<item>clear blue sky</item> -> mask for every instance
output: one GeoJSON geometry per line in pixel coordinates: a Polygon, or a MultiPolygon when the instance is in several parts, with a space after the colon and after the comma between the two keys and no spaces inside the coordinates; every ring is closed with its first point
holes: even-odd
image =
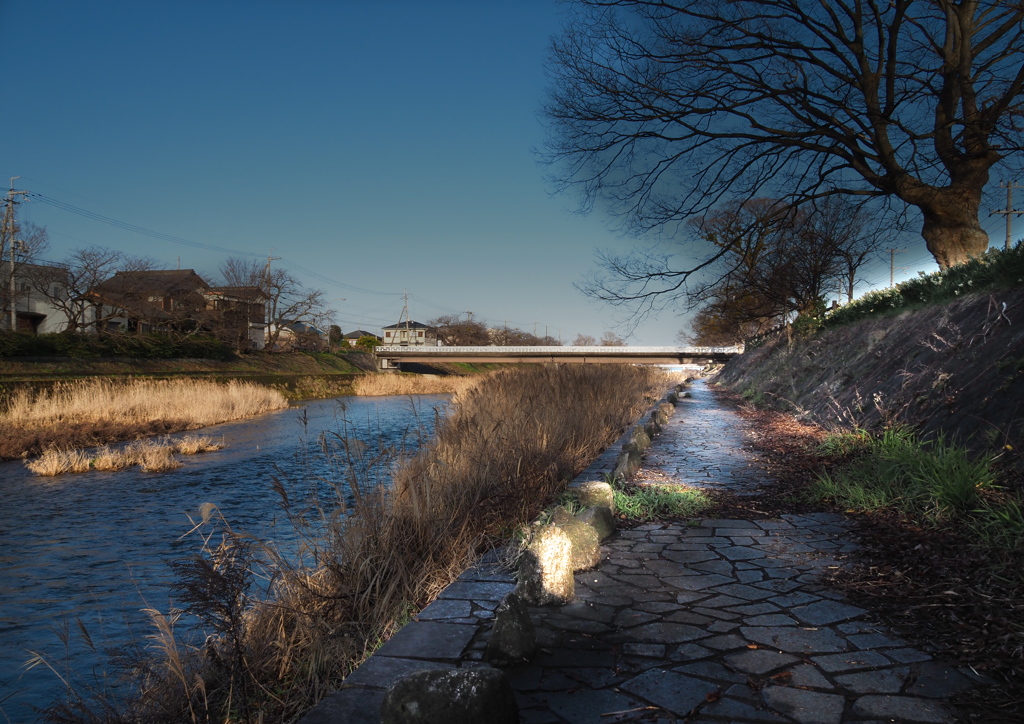
{"type": "MultiPolygon", "coordinates": [[[[412,317],[422,322],[441,314],[470,311],[490,322],[571,337],[617,329],[617,311],[584,298],[572,285],[593,269],[595,248],[627,248],[630,243],[607,230],[602,214],[575,215],[575,198],[553,195],[533,149],[545,139],[540,110],[545,91],[544,60],[549,39],[560,30],[562,6],[553,0],[96,0],[0,0],[0,57],[4,70],[0,181],[20,175],[17,186],[110,218],[183,239],[283,259],[348,287],[296,273],[332,298],[343,330],[372,329],[397,321],[407,289],[412,317]]],[[[169,269],[179,265],[212,277],[227,254],[149,238],[34,201],[20,206],[21,217],[49,229],[52,260],[77,246],[97,244],[153,257],[169,269]]],[[[684,319],[666,313],[639,326],[631,344],[671,344],[684,319]]],[[[911,270],[935,268],[921,246],[897,259],[911,270]]],[[[988,225],[995,241],[1001,240],[1000,219],[988,225]]],[[[871,276],[888,283],[886,265],[871,276]]]]}

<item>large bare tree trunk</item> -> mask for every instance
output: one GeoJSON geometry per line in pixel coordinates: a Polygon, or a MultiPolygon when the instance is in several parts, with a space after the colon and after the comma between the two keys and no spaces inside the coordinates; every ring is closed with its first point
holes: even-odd
{"type": "Polygon", "coordinates": [[[981,188],[952,188],[936,189],[932,200],[928,203],[919,205],[924,218],[922,233],[928,249],[942,269],[946,269],[986,252],[989,244],[988,234],[980,227],[979,214],[981,198],[981,188]]]}

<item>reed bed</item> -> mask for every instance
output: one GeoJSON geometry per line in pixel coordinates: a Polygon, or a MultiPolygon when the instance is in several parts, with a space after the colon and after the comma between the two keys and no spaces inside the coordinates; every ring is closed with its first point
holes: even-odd
{"type": "Polygon", "coordinates": [[[222,449],[224,444],[208,436],[189,435],[177,440],[153,440],[137,441],[119,449],[103,446],[91,455],[85,450],[50,448],[37,458],[26,462],[26,468],[40,476],[55,476],[67,473],[79,473],[91,470],[118,471],[137,465],[145,472],[162,472],[179,468],[183,465],[174,453],[189,455],[222,449]]]}
{"type": "MultiPolygon", "coordinates": [[[[450,416],[439,424],[433,441],[395,470],[391,489],[367,487],[357,474],[374,450],[341,438],[334,454],[347,465],[334,483],[334,495],[293,496],[278,482],[286,510],[303,543],[299,558],[283,558],[274,548],[233,532],[210,505],[202,508],[203,552],[175,565],[180,577],[175,601],[204,624],[205,643],[185,644],[174,629],[175,618],[152,612],[156,628],[149,647],[131,664],[139,689],[117,720],[157,722],[198,721],[236,722],[291,721],[337,687],[344,676],[416,611],[429,602],[484,550],[502,542],[536,516],[591,460],[652,403],[669,384],[661,372],[634,366],[567,365],[503,369],[460,393],[450,416]],[[266,600],[251,595],[255,571],[262,571],[273,582],[266,600]],[[346,492],[356,498],[353,508],[344,503],[346,492]]],[[[48,710],[52,721],[84,721],[76,712],[110,711],[109,705],[92,708],[76,696],[48,710]]]]}
{"type": "Polygon", "coordinates": [[[63,384],[35,394],[25,390],[16,392],[0,415],[0,458],[15,458],[39,454],[52,447],[86,447],[149,435],[201,428],[222,422],[247,418],[286,407],[288,402],[280,392],[254,384],[234,381],[224,384],[201,380],[133,381],[93,380],[63,384]]]}
{"type": "Polygon", "coordinates": [[[479,384],[482,377],[476,376],[404,374],[369,374],[358,377],[352,385],[356,395],[367,396],[403,395],[461,393],[470,390],[479,384]]]}
{"type": "Polygon", "coordinates": [[[224,384],[198,380],[135,380],[124,383],[105,379],[64,384],[36,394],[23,390],[13,395],[7,408],[0,416],[0,424],[26,429],[36,429],[95,422],[132,424],[152,420],[175,421],[197,428],[231,420],[251,417],[288,406],[282,394],[257,385],[234,381],[224,384]]]}

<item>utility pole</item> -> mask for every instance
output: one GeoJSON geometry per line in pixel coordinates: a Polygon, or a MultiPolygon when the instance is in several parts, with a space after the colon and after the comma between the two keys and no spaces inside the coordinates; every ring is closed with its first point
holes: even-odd
{"type": "Polygon", "coordinates": [[[1019,186],[1012,182],[1000,182],[1000,188],[1006,188],[1007,192],[1007,202],[1006,209],[991,212],[990,215],[1004,215],[1006,220],[1006,232],[1004,249],[1009,250],[1011,246],[1012,216],[1015,215],[1019,216],[1024,214],[1024,211],[1020,211],[1014,210],[1012,197],[1014,189],[1022,189],[1024,186],[1019,186]]]}
{"type": "MultiPolygon", "coordinates": [[[[265,266],[263,283],[264,289],[262,290],[266,297],[266,301],[270,303],[265,305],[266,319],[266,334],[271,334],[270,329],[277,311],[277,301],[270,295],[271,265],[272,261],[281,259],[281,257],[276,257],[272,256],[273,248],[271,248],[267,258],[267,262],[265,266]]],[[[276,347],[277,337],[273,337],[274,342],[276,347]]],[[[275,332],[280,333],[279,328],[275,332]]]]}
{"type": "Polygon", "coordinates": [[[28,191],[14,189],[14,181],[21,176],[15,176],[10,179],[10,188],[6,195],[4,212],[0,226],[0,262],[2,260],[6,249],[9,266],[9,321],[11,331],[16,331],[17,326],[16,307],[15,254],[19,249],[23,254],[26,250],[24,243],[14,238],[16,230],[15,205],[21,201],[16,197],[28,195],[28,191]]]}
{"type": "Polygon", "coordinates": [[[895,263],[895,254],[905,252],[907,249],[900,249],[890,248],[888,251],[890,255],[890,279],[889,288],[894,287],[894,277],[896,268],[895,263]]]}

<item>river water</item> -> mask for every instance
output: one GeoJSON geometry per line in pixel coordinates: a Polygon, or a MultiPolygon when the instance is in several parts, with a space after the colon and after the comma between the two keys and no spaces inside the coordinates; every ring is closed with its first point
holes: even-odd
{"type": "Polygon", "coordinates": [[[149,632],[144,606],[167,612],[172,605],[168,562],[198,552],[201,542],[196,534],[187,535],[202,503],[214,503],[234,530],[245,531],[286,550],[297,538],[272,487],[274,478],[284,484],[295,501],[319,483],[321,497],[331,495],[327,482],[346,472],[344,438],[349,452],[359,452],[361,461],[385,460],[385,464],[358,471],[360,478],[386,476],[390,450],[411,452],[431,433],[450,396],[416,397],[341,398],[303,403],[255,419],[219,425],[196,432],[224,440],[225,450],[181,458],[185,466],[166,473],[144,473],[136,469],[118,472],[93,472],[46,478],[30,474],[19,461],[0,464],[0,722],[20,723],[37,720],[33,707],[45,707],[64,691],[57,674],[40,665],[26,672],[24,665],[34,652],[42,653],[60,675],[88,682],[107,667],[106,650],[145,637],[149,632]],[[78,628],[79,620],[92,638],[92,649],[78,628]],[[70,627],[67,647],[62,642],[61,628],[70,627]]]}

